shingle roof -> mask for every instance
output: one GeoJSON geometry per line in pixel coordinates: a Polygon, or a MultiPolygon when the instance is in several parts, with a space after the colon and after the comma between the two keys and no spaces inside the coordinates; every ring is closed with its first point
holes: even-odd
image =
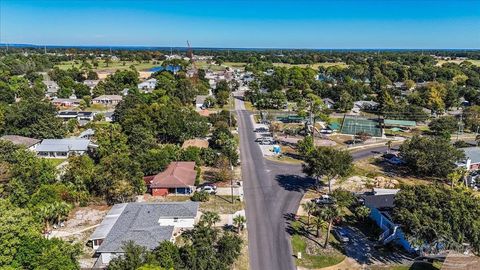
{"type": "Polygon", "coordinates": [[[0,138],[1,139],[6,140],[11,142],[16,145],[22,145],[28,148],[40,142],[40,140],[32,138],[16,135],[5,135],[0,138]]]}
{"type": "Polygon", "coordinates": [[[189,187],[194,186],[196,175],[195,162],[171,162],[166,170],[156,175],[153,179],[151,183],[151,188],[176,188],[189,187]]]}
{"type": "Polygon", "coordinates": [[[120,101],[124,98],[120,95],[102,95],[100,96],[99,96],[93,99],[94,101],[103,100],[116,100],[120,101]]]}
{"type": "Polygon", "coordinates": [[[171,239],[174,228],[173,226],[162,226],[158,223],[160,218],[171,218],[175,217],[182,218],[195,218],[198,210],[198,202],[169,202],[167,203],[128,203],[120,215],[97,251],[98,252],[122,252],[123,244],[128,241],[133,241],[137,244],[145,247],[149,249],[153,249],[158,246],[159,242],[171,239]]]}
{"type": "Polygon", "coordinates": [[[381,195],[368,195],[363,197],[364,199],[365,205],[369,207],[373,207],[378,209],[387,208],[392,208],[394,205],[394,201],[395,195],[393,194],[385,194],[381,195]]]}
{"type": "Polygon", "coordinates": [[[38,146],[35,151],[42,152],[56,152],[77,151],[87,151],[90,144],[90,140],[86,139],[44,139],[38,146]]]}
{"type": "Polygon", "coordinates": [[[205,101],[208,96],[206,95],[197,95],[196,98],[196,104],[204,104],[205,101]]]}

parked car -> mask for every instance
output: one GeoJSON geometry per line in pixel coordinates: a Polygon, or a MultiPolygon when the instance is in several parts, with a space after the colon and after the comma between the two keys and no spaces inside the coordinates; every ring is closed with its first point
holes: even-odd
{"type": "Polygon", "coordinates": [[[270,130],[266,127],[260,127],[258,128],[257,128],[253,131],[256,132],[267,132],[270,130]]]}
{"type": "Polygon", "coordinates": [[[397,157],[393,157],[389,159],[387,159],[387,162],[393,165],[402,165],[406,163],[401,159],[397,157]]]}
{"type": "Polygon", "coordinates": [[[261,138],[263,139],[259,141],[260,145],[271,145],[275,144],[275,140],[273,138],[269,137],[263,137],[265,138],[261,138]]]}
{"type": "Polygon", "coordinates": [[[311,201],[316,202],[314,203],[322,205],[327,204],[334,204],[335,202],[335,200],[331,197],[328,195],[321,195],[321,197],[312,199],[311,201]]]}
{"type": "Polygon", "coordinates": [[[216,194],[217,187],[213,185],[206,185],[201,187],[200,188],[196,190],[198,191],[205,192],[209,194],[216,194]]]}
{"type": "Polygon", "coordinates": [[[350,238],[349,240],[347,233],[340,227],[338,227],[333,230],[334,237],[335,237],[338,241],[342,243],[346,243],[349,242],[350,238]]]}

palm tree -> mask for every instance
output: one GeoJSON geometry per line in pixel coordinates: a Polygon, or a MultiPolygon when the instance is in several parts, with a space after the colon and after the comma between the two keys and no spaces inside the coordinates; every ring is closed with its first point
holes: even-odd
{"type": "Polygon", "coordinates": [[[239,234],[241,230],[242,231],[246,222],[246,218],[242,215],[238,215],[234,217],[233,220],[234,225],[237,227],[237,231],[239,234]]]}
{"type": "Polygon", "coordinates": [[[385,144],[387,147],[387,153],[390,153],[392,145],[393,142],[390,140],[385,144]]]}
{"type": "Polygon", "coordinates": [[[303,208],[306,213],[307,211],[307,225],[310,225],[310,220],[312,213],[316,210],[317,206],[314,202],[310,201],[308,201],[302,204],[302,208],[303,208]]]}
{"type": "Polygon", "coordinates": [[[320,233],[321,229],[325,228],[326,227],[326,223],[322,216],[314,216],[313,223],[315,225],[316,233],[316,237],[319,238],[320,238],[320,233]]]}
{"type": "Polygon", "coordinates": [[[43,222],[44,224],[44,232],[47,233],[50,229],[50,223],[52,219],[52,217],[53,207],[50,205],[41,205],[43,206],[39,207],[38,214],[43,222]]]}
{"type": "Polygon", "coordinates": [[[206,211],[201,217],[200,219],[200,223],[204,223],[208,225],[208,227],[213,227],[211,226],[220,221],[220,217],[218,213],[210,211],[206,211]]]}
{"type": "Polygon", "coordinates": [[[355,208],[354,213],[355,211],[355,216],[360,220],[364,220],[366,218],[370,215],[371,211],[368,207],[364,206],[359,206],[355,208]]]}
{"type": "Polygon", "coordinates": [[[337,207],[333,206],[327,206],[329,207],[322,208],[321,214],[320,216],[326,221],[328,221],[328,229],[324,246],[324,248],[326,248],[328,243],[331,230],[333,224],[333,220],[339,217],[340,217],[341,214],[337,207]]]}

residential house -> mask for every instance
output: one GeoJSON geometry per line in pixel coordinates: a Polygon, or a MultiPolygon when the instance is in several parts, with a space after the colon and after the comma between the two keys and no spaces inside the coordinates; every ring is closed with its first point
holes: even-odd
{"type": "Polygon", "coordinates": [[[73,119],[77,119],[78,113],[79,112],[73,111],[60,111],[57,113],[57,117],[63,119],[61,120],[67,121],[73,119]]]}
{"type": "Polygon", "coordinates": [[[101,80],[87,80],[83,81],[83,84],[89,87],[91,90],[97,86],[100,81],[101,80]]]}
{"type": "Polygon", "coordinates": [[[191,194],[195,189],[195,183],[197,172],[195,169],[195,162],[171,162],[167,168],[162,172],[156,175],[152,176],[143,177],[148,189],[153,196],[165,196],[171,193],[178,194],[191,194]]]}
{"type": "Polygon", "coordinates": [[[150,93],[148,92],[152,92],[155,88],[157,83],[157,80],[154,78],[151,78],[147,80],[138,84],[138,89],[150,93]]]}
{"type": "Polygon", "coordinates": [[[91,101],[95,104],[99,104],[109,106],[115,106],[124,98],[120,95],[102,95],[100,96],[95,98],[91,101]]]}
{"type": "Polygon", "coordinates": [[[94,112],[80,111],[81,112],[73,111],[59,111],[56,116],[66,121],[67,121],[71,119],[76,119],[81,127],[82,126],[83,126],[94,119],[95,114],[94,112]]]}
{"type": "Polygon", "coordinates": [[[45,139],[37,146],[35,150],[38,156],[48,158],[66,158],[73,154],[82,155],[92,149],[97,147],[96,145],[92,144],[90,140],[86,139],[68,138],[70,139],[45,139]]]}
{"type": "Polygon", "coordinates": [[[182,146],[183,149],[185,149],[189,147],[206,148],[208,148],[209,144],[209,141],[204,139],[191,139],[184,141],[184,142],[182,146]]]}
{"type": "Polygon", "coordinates": [[[77,119],[78,121],[80,126],[83,126],[87,124],[88,122],[93,121],[94,118],[96,114],[94,112],[82,111],[77,113],[77,119]]]}
{"type": "Polygon", "coordinates": [[[15,145],[19,145],[31,150],[34,150],[41,141],[41,140],[36,139],[22,136],[16,135],[5,135],[1,137],[0,138],[2,140],[4,140],[12,142],[15,145]]]}
{"type": "Polygon", "coordinates": [[[114,205],[102,222],[95,230],[89,240],[93,243],[93,248],[98,256],[98,259],[93,268],[102,268],[107,266],[111,259],[124,254],[123,246],[125,242],[132,241],[136,244],[152,250],[158,246],[160,242],[165,241],[174,242],[174,232],[186,229],[193,228],[198,219],[198,210],[199,206],[198,202],[165,202],[161,203],[125,203],[114,205]]]}
{"type": "Polygon", "coordinates": [[[334,109],[335,102],[331,99],[329,98],[325,98],[321,100],[324,102],[324,103],[326,107],[326,108],[330,109],[334,109]]]}
{"type": "Polygon", "coordinates": [[[203,108],[205,103],[205,99],[206,100],[208,96],[206,95],[197,95],[196,98],[196,109],[198,110],[203,108]]]}
{"type": "Polygon", "coordinates": [[[113,120],[113,118],[114,112],[105,112],[104,114],[104,118],[106,119],[103,119],[107,122],[112,122],[113,120]]]}
{"type": "Polygon", "coordinates": [[[95,133],[96,132],[92,129],[90,128],[86,130],[82,132],[81,132],[77,138],[80,139],[86,139],[91,140],[95,133]]]}
{"type": "Polygon", "coordinates": [[[364,205],[370,209],[370,217],[383,231],[379,238],[380,242],[385,245],[391,242],[399,245],[409,252],[414,252],[414,249],[406,239],[404,234],[399,226],[393,222],[390,216],[394,206],[395,195],[398,193],[399,189],[377,189],[375,188],[370,192],[359,195],[360,201],[363,201],[364,205]]]}
{"type": "Polygon", "coordinates": [[[56,97],[57,93],[60,89],[59,85],[54,81],[50,80],[45,80],[42,82],[46,85],[47,89],[46,94],[48,97],[56,97]]]}
{"type": "Polygon", "coordinates": [[[61,98],[55,98],[51,100],[52,104],[58,107],[76,107],[80,105],[80,103],[81,99],[73,99],[67,98],[69,99],[61,98]]]}
{"type": "Polygon", "coordinates": [[[472,171],[479,170],[480,168],[480,148],[478,147],[470,147],[466,148],[462,148],[465,154],[466,160],[456,164],[460,167],[465,167],[467,170],[472,171]]]}
{"type": "Polygon", "coordinates": [[[379,104],[377,102],[373,101],[355,101],[354,104],[354,108],[353,106],[352,112],[358,114],[361,110],[366,111],[375,111],[378,107],[379,104]]]}

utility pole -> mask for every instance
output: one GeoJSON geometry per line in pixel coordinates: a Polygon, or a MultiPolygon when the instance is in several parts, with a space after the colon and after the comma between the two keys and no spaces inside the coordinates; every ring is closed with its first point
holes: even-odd
{"type": "MultiPolygon", "coordinates": [[[[234,203],[233,186],[233,167],[231,159],[229,158],[231,173],[232,173],[231,182],[231,201],[232,205],[234,203]]],[[[229,97],[230,101],[229,118],[229,129],[233,128],[232,127],[232,118],[231,114],[232,108],[231,106],[233,105],[232,102],[233,93],[231,91],[229,97]]]]}
{"type": "MultiPolygon", "coordinates": [[[[461,131],[461,128],[463,124],[463,115],[461,115],[460,121],[458,123],[458,128],[456,141],[460,140],[459,139],[459,135],[461,131]]],[[[478,128],[477,126],[477,130],[478,132],[478,128]]]]}
{"type": "Polygon", "coordinates": [[[313,102],[314,101],[310,100],[310,121],[312,125],[312,137],[314,148],[315,146],[315,123],[313,113],[313,102]]]}

